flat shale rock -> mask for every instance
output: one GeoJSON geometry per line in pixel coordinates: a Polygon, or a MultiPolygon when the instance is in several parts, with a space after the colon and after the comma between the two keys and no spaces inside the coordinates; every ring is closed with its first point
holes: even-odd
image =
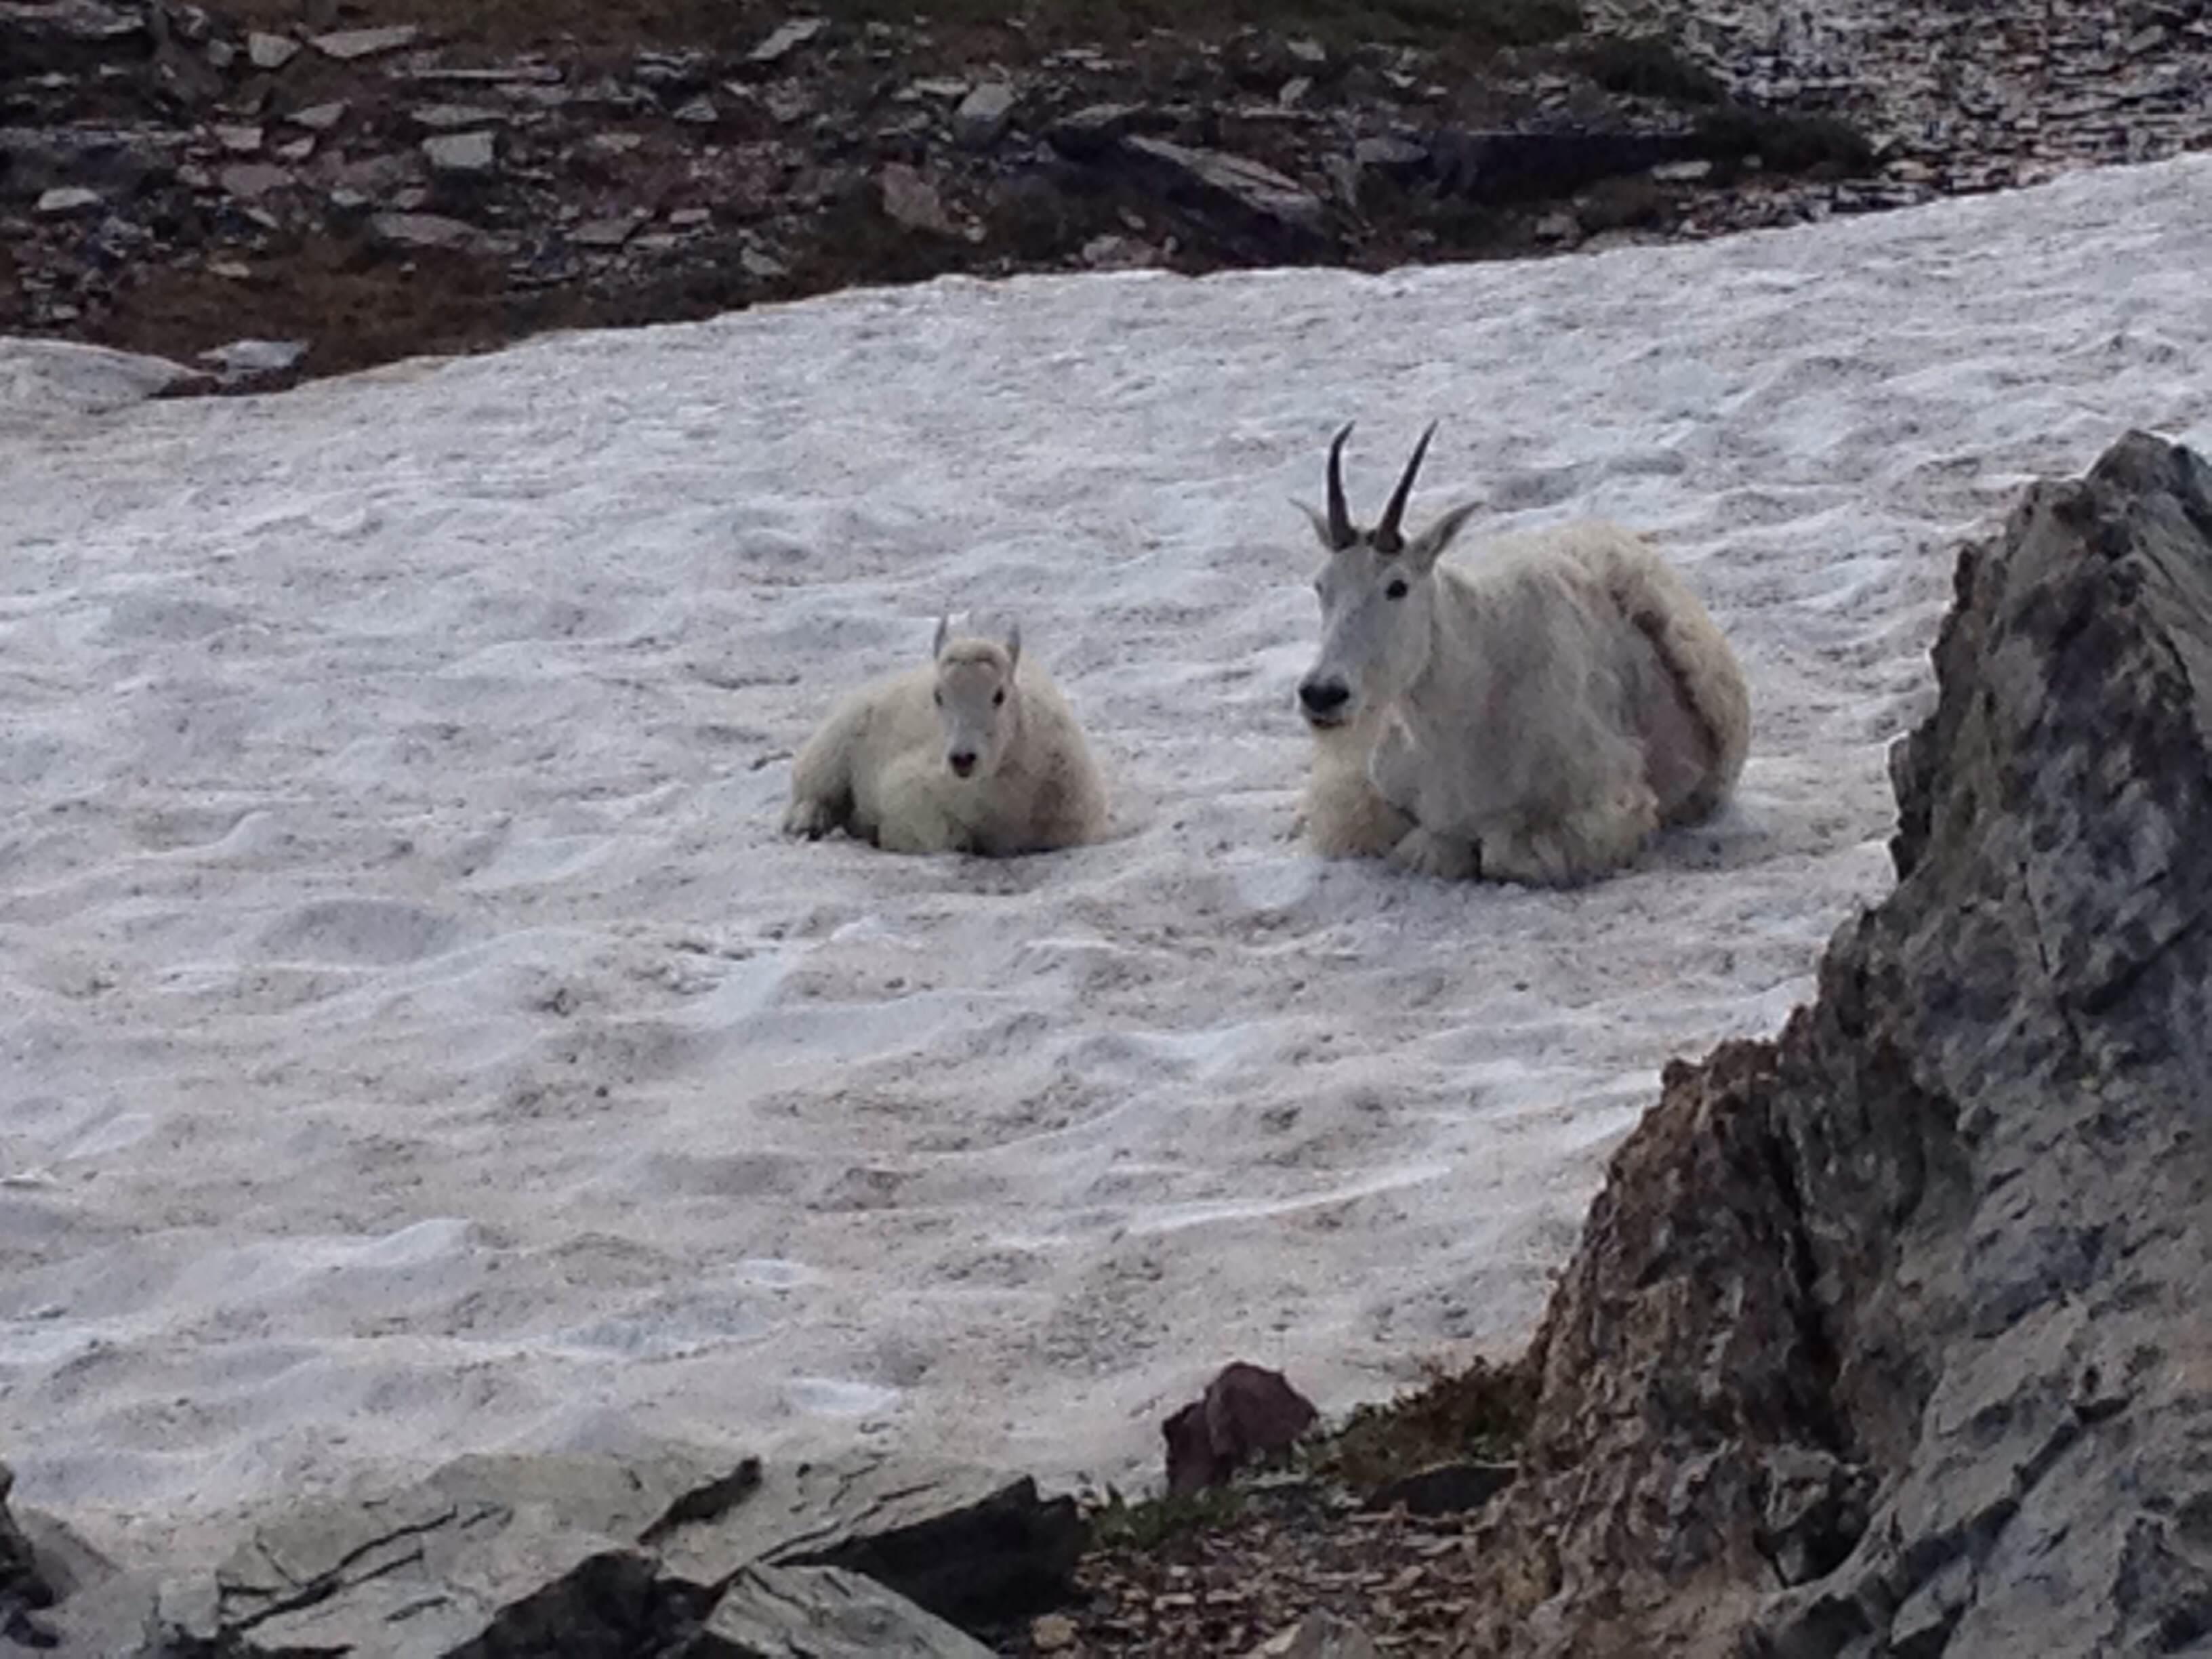
{"type": "Polygon", "coordinates": [[[862,1455],[764,1474],[760,1464],[669,1446],[640,1455],[465,1456],[415,1486],[306,1504],[260,1526],[215,1573],[174,1578],[160,1586],[152,1659],[276,1659],[277,1656],[354,1655],[380,1659],[659,1659],[665,1655],[825,1659],[871,1652],[928,1659],[972,1659],[982,1650],[947,1620],[1007,1619],[1064,1595],[1083,1534],[1073,1499],[1040,1500],[1033,1485],[957,1468],[918,1468],[862,1455]]]}
{"type": "Polygon", "coordinates": [[[750,1562],[779,1566],[833,1566],[861,1572],[939,1616],[966,1627],[995,1624],[1053,1604],[1064,1592],[1085,1541],[1085,1529],[1073,1498],[1041,1498],[1034,1481],[958,1466],[927,1467],[856,1454],[824,1462],[768,1469],[761,1490],[742,1503],[694,1524],[672,1528],[657,1544],[669,1573],[692,1583],[714,1583],[750,1562]]]}
{"type": "Polygon", "coordinates": [[[413,44],[420,31],[415,24],[407,24],[336,32],[313,37],[311,45],[325,56],[343,62],[386,53],[413,44]]]}
{"type": "Polygon", "coordinates": [[[701,1629],[675,1650],[671,1659],[990,1659],[990,1650],[959,1630],[859,1575],[832,1568],[783,1569],[756,1566],[740,1573],[701,1629]]]}
{"type": "Polygon", "coordinates": [[[1601,1653],[1765,1659],[2040,1659],[2212,1651],[2212,469],[2190,452],[2132,433],[2080,480],[2033,487],[1996,544],[1968,550],[1936,651],[1937,711],[1891,755],[1899,810],[1894,896],[1837,933],[1820,969],[1819,997],[1771,1043],[1727,1043],[1702,1065],[1669,1067],[1663,1098],[1620,1152],[1531,1354],[1540,1391],[1519,1480],[1496,1504],[1476,1543],[1482,1570],[1465,1651],[1521,1658],[1601,1653]]]}
{"type": "Polygon", "coordinates": [[[1293,179],[1256,161],[1222,151],[1193,148],[1149,137],[1133,136],[1121,142],[1124,167],[1160,194],[1239,225],[1255,246],[1285,253],[1315,252],[1329,246],[1327,209],[1320,198],[1293,179]]]}
{"type": "Polygon", "coordinates": [[[403,249],[428,249],[483,255],[502,252],[499,239],[473,225],[441,215],[413,212],[378,214],[370,221],[374,239],[390,246],[403,249]]]}
{"type": "Polygon", "coordinates": [[[343,1654],[423,1659],[464,1653],[623,1655],[672,1636],[690,1608],[659,1583],[659,1563],[647,1544],[656,1531],[740,1500],[759,1480],[757,1463],[726,1466],[675,1450],[647,1456],[470,1456],[455,1461],[413,1488],[305,1504],[261,1526],[210,1579],[182,1579],[163,1586],[160,1612],[169,1648],[177,1656],[343,1654]],[[562,1646],[532,1645],[559,1632],[562,1646]]]}

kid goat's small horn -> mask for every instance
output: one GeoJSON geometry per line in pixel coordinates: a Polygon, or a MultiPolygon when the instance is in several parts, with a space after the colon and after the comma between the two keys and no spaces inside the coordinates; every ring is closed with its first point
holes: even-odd
{"type": "Polygon", "coordinates": [[[1400,526],[1413,482],[1438,424],[1433,421],[1422,434],[1371,537],[1370,543],[1378,553],[1387,556],[1398,554],[1405,545],[1400,526]]]}
{"type": "Polygon", "coordinates": [[[1331,546],[1339,552],[1352,546],[1358,539],[1348,510],[1341,474],[1341,451],[1354,423],[1347,422],[1335,435],[1329,450],[1328,467],[1328,524],[1331,546]]]}

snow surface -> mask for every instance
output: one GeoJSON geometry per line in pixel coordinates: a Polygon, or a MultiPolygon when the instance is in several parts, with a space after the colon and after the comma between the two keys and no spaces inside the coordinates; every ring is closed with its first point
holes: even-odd
{"type": "Polygon", "coordinates": [[[109,354],[0,342],[0,1441],[28,1502],[70,1512],[111,1544],[213,1548],[206,1522],[370,1468],[401,1475],[471,1447],[617,1446],[653,1433],[785,1454],[872,1439],[1071,1476],[1157,1468],[1158,1418],[1231,1357],[1280,1365],[1328,1408],[1391,1392],[1424,1357],[1508,1352],[1527,1336],[1601,1170],[1669,1056],[1778,1026],[1834,927],[1887,884],[1886,744],[1920,712],[1955,548],[2036,474],[2076,472],[2130,424],[2212,441],[2212,163],[2200,158],[1889,216],[1698,246],[1406,272],[1086,276],[855,293],[686,326],[564,337],[240,401],[137,401],[162,372],[109,354]],[[1285,497],[1318,495],[1327,435],[1352,415],[1354,505],[1371,515],[1421,423],[1445,416],[1415,517],[1469,483],[1506,525],[1599,510],[1656,532],[1740,644],[1757,696],[1757,737],[1740,807],[1620,878],[1573,895],[1450,887],[1314,859],[1287,840],[1304,753],[1291,692],[1315,634],[1310,537],[1285,497]],[[788,757],[839,689],[923,653],[939,607],[1007,604],[1070,691],[1117,787],[1120,838],[1074,854],[998,864],[779,840],[788,757]]]}

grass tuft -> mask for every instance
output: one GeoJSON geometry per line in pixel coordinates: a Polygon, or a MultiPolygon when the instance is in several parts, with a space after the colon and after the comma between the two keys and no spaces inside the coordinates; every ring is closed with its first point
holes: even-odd
{"type": "Polygon", "coordinates": [[[1184,1496],[1165,1496],[1130,1503],[1110,1489],[1107,1502],[1090,1516],[1091,1549],[1147,1553],[1172,1540],[1217,1530],[1235,1522],[1243,1513],[1246,1499],[1245,1489],[1232,1484],[1184,1496]]]}
{"type": "Polygon", "coordinates": [[[1456,1374],[1433,1368],[1428,1382],[1413,1393],[1386,1404],[1363,1407],[1354,1411],[1343,1427],[1312,1448],[1310,1466],[1363,1495],[1440,1463],[1465,1461],[1511,1461],[1526,1433],[1534,1402],[1534,1382],[1519,1365],[1503,1366],[1480,1361],[1456,1374]]]}

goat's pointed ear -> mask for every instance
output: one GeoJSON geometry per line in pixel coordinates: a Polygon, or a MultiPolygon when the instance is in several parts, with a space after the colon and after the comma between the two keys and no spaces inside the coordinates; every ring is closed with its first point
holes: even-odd
{"type": "Polygon", "coordinates": [[[1431,568],[1482,504],[1477,501],[1456,504],[1408,542],[1402,556],[1418,569],[1424,572],[1431,568]]]}
{"type": "Polygon", "coordinates": [[[1005,636],[1005,647],[1008,660],[1008,668],[1010,675],[1018,668],[1021,649],[1021,633],[1018,622],[1009,622],[1005,636]]]}
{"type": "Polygon", "coordinates": [[[1338,550],[1326,516],[1307,503],[1293,499],[1291,503],[1304,514],[1312,526],[1317,539],[1324,550],[1333,553],[1338,550]]]}
{"type": "Polygon", "coordinates": [[[941,615],[935,631],[932,649],[932,657],[933,660],[942,656],[950,635],[950,620],[948,612],[941,615]]]}

